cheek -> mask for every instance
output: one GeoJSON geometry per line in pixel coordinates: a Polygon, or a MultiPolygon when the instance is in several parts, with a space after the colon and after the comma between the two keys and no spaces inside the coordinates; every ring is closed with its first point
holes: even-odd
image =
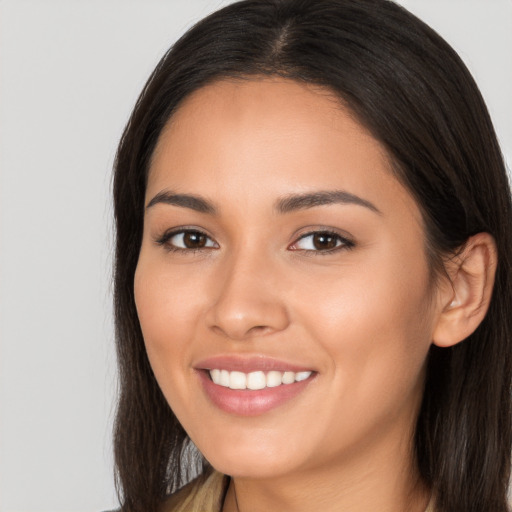
{"type": "Polygon", "coordinates": [[[305,283],[311,307],[297,306],[310,337],[316,339],[330,358],[333,375],[333,391],[357,415],[361,404],[375,412],[387,409],[392,412],[411,399],[411,394],[420,394],[422,386],[422,370],[430,344],[431,337],[430,298],[427,268],[417,256],[406,265],[398,263],[390,250],[388,258],[385,253],[373,264],[366,266],[367,272],[359,272],[354,268],[348,268],[343,272],[333,274],[328,286],[321,289],[312,280],[305,283]]]}
{"type": "Polygon", "coordinates": [[[162,384],[164,380],[175,379],[179,380],[181,373],[172,370],[186,365],[190,358],[189,353],[196,323],[194,319],[198,297],[195,284],[192,277],[184,283],[176,273],[172,273],[155,258],[147,257],[142,251],[134,278],[134,291],[136,307],[149,360],[158,381],[162,384]]]}
{"type": "MultiPolygon", "coordinates": [[[[195,331],[198,323],[196,312],[199,306],[196,302],[198,298],[196,283],[193,282],[193,275],[183,283],[183,276],[186,271],[181,273],[171,272],[168,266],[156,260],[152,260],[141,253],[134,281],[134,291],[137,310],[148,358],[155,377],[166,400],[173,412],[182,424],[193,425],[202,425],[201,415],[197,408],[191,408],[190,404],[196,401],[191,389],[191,379],[195,379],[191,365],[193,345],[193,340],[197,338],[195,331]]],[[[190,431],[194,433],[193,427],[190,431]]]]}

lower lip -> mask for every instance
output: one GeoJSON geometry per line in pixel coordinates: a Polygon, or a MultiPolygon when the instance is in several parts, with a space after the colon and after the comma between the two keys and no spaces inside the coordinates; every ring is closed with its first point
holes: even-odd
{"type": "Polygon", "coordinates": [[[255,416],[265,413],[286,403],[301,393],[310,383],[314,377],[315,373],[307,379],[302,381],[259,390],[233,390],[229,388],[215,384],[210,378],[208,372],[203,370],[197,370],[206,394],[213,404],[225,412],[242,416],[255,416]]]}

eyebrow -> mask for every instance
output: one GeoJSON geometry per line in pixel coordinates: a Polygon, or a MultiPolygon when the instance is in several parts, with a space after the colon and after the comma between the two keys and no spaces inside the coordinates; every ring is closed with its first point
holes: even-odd
{"type": "Polygon", "coordinates": [[[167,191],[162,191],[153,197],[146,207],[148,209],[157,204],[161,203],[191,209],[198,212],[213,215],[217,215],[217,208],[209,201],[199,196],[190,194],[177,194],[167,191]]]}
{"type": "MultiPolygon", "coordinates": [[[[381,214],[380,210],[371,202],[351,193],[341,190],[335,190],[331,191],[319,191],[311,193],[293,194],[284,197],[280,199],[275,203],[274,208],[278,213],[283,214],[289,213],[294,211],[307,209],[332,204],[351,204],[364,207],[376,213],[381,214]]],[[[218,208],[211,202],[203,197],[191,194],[179,194],[168,191],[162,191],[153,197],[146,207],[147,210],[157,204],[166,204],[191,209],[198,212],[213,215],[218,215],[218,208]]]]}
{"type": "Polygon", "coordinates": [[[284,214],[289,212],[311,208],[319,206],[334,204],[352,204],[364,207],[376,213],[381,214],[380,210],[371,202],[358,196],[343,190],[334,190],[332,191],[320,191],[312,193],[307,193],[287,196],[279,200],[275,206],[277,211],[284,214]]]}

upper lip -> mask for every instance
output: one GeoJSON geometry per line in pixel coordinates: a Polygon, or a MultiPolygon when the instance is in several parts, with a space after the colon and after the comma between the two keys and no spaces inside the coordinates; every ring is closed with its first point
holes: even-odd
{"type": "Polygon", "coordinates": [[[311,367],[288,362],[271,357],[260,355],[243,356],[239,355],[219,355],[206,358],[201,360],[193,366],[197,369],[207,370],[216,369],[221,369],[229,371],[239,371],[244,373],[248,373],[256,371],[279,371],[284,372],[289,371],[297,373],[303,371],[314,371],[311,367]]]}

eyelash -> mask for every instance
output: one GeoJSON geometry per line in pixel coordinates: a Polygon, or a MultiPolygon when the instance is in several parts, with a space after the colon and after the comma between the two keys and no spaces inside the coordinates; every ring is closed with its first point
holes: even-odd
{"type": "MultiPolygon", "coordinates": [[[[300,241],[315,235],[326,235],[337,238],[336,243],[341,242],[340,245],[336,245],[334,248],[323,250],[299,249],[294,249],[312,256],[322,256],[332,254],[342,250],[349,250],[355,247],[355,243],[349,239],[332,230],[315,230],[301,235],[291,246],[295,245],[300,241]]],[[[172,230],[166,232],[156,240],[157,244],[165,247],[168,252],[194,254],[201,251],[210,249],[213,247],[184,248],[173,246],[169,242],[174,236],[182,234],[196,234],[205,237],[211,241],[212,239],[205,233],[196,229],[183,229],[172,230]]]]}
{"type": "Polygon", "coordinates": [[[351,240],[345,237],[334,231],[330,230],[321,229],[308,232],[300,236],[292,245],[295,245],[302,240],[315,235],[326,235],[330,237],[334,237],[336,240],[336,244],[341,243],[333,248],[324,250],[296,249],[302,251],[306,254],[313,256],[322,256],[332,254],[343,250],[347,250],[351,249],[355,247],[355,243],[351,240]]]}
{"type": "Polygon", "coordinates": [[[210,247],[190,248],[182,248],[171,245],[169,242],[174,236],[181,234],[195,234],[203,236],[210,240],[212,239],[205,233],[199,230],[195,229],[185,229],[180,229],[167,231],[160,237],[156,241],[157,244],[162,246],[170,252],[177,252],[182,253],[193,254],[201,251],[205,249],[210,249],[210,247]]]}

